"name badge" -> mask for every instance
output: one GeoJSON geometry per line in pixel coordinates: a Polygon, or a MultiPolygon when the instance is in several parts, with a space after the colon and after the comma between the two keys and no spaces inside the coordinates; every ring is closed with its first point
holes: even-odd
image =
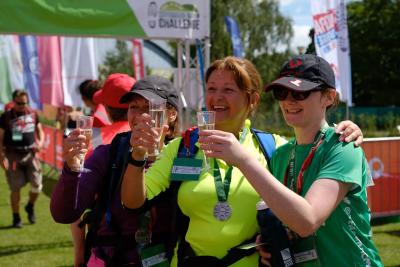
{"type": "Polygon", "coordinates": [[[17,130],[13,130],[12,133],[12,140],[15,141],[22,141],[23,139],[23,137],[22,132],[17,130]]]}
{"type": "Polygon", "coordinates": [[[318,256],[315,241],[315,236],[313,235],[306,238],[298,238],[298,239],[294,241],[293,250],[294,257],[296,262],[296,266],[303,267],[314,267],[321,266],[321,264],[318,258],[318,256]]]}
{"type": "Polygon", "coordinates": [[[172,169],[171,174],[171,180],[176,181],[188,181],[190,180],[195,181],[199,180],[200,174],[203,170],[202,165],[203,161],[199,159],[187,158],[175,158],[172,169]]]}
{"type": "Polygon", "coordinates": [[[150,267],[154,266],[161,267],[169,267],[169,263],[167,258],[166,257],[166,252],[165,248],[163,244],[156,244],[158,245],[153,245],[147,246],[141,249],[139,253],[139,254],[142,264],[143,267],[150,267]]]}

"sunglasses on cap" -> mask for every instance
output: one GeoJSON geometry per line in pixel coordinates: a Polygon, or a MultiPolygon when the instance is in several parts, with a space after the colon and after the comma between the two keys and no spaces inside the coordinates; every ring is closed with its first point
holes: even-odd
{"type": "Polygon", "coordinates": [[[288,97],[289,93],[290,92],[292,96],[295,100],[300,101],[304,100],[308,98],[312,92],[320,91],[324,89],[322,88],[316,88],[312,90],[306,91],[298,91],[292,90],[282,87],[277,87],[272,89],[274,98],[279,101],[283,101],[288,97]]]}

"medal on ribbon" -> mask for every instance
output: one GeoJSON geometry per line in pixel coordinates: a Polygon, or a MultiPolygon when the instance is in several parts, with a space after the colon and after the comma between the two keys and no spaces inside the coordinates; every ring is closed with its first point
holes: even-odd
{"type": "Polygon", "coordinates": [[[227,202],[224,202],[218,201],[214,208],[214,217],[219,220],[222,221],[228,220],[231,216],[232,214],[232,210],[230,206],[227,202]]]}
{"type": "Polygon", "coordinates": [[[230,218],[232,214],[232,209],[227,201],[230,187],[232,172],[233,167],[230,165],[227,171],[223,183],[222,180],[220,170],[217,162],[214,158],[214,179],[216,190],[218,201],[214,208],[213,213],[215,218],[220,221],[224,221],[230,218]]]}

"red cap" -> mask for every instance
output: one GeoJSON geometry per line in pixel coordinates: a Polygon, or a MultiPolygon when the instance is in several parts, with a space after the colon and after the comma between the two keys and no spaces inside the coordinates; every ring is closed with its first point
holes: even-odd
{"type": "Polygon", "coordinates": [[[131,90],[132,87],[136,81],[135,79],[126,74],[115,73],[109,75],[106,80],[102,88],[93,95],[93,101],[98,104],[103,104],[103,105],[115,108],[128,108],[128,104],[121,104],[119,101],[122,96],[131,90]]]}

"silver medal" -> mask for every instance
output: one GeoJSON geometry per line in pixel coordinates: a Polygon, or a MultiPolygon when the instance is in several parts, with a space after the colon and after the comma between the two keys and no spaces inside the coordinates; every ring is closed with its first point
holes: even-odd
{"type": "Polygon", "coordinates": [[[232,209],[231,208],[227,202],[219,202],[215,205],[214,210],[214,217],[219,220],[222,221],[224,221],[230,218],[232,213],[232,209]]]}

